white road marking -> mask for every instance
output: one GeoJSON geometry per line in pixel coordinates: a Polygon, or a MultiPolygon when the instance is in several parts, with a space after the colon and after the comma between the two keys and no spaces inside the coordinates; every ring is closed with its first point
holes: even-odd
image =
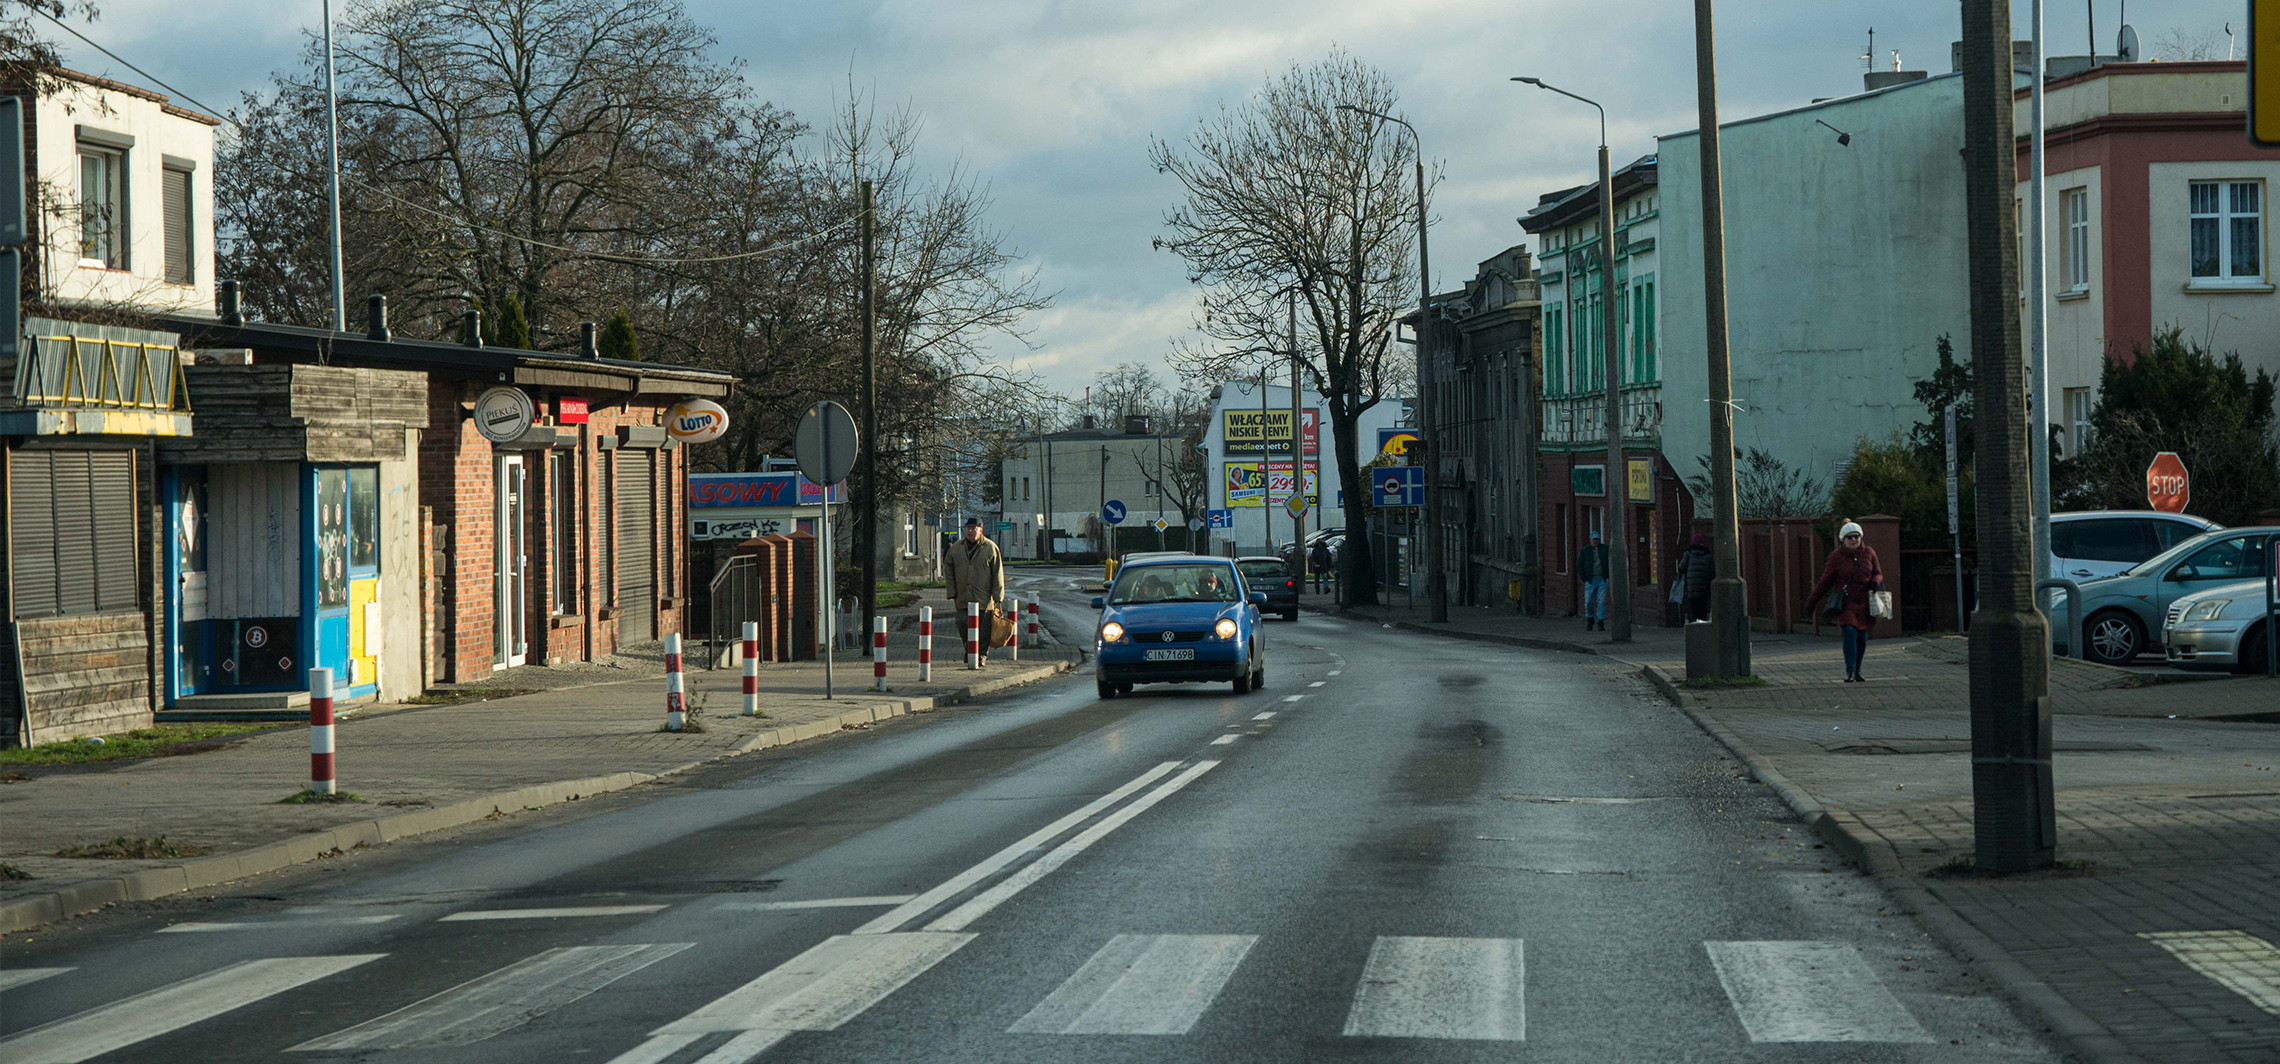
{"type": "Polygon", "coordinates": [[[399,919],[401,914],[312,917],[285,920],[223,922],[189,922],[174,924],[160,929],[159,933],[198,933],[274,929],[295,929],[314,926],[343,926],[379,924],[399,919]]]}
{"type": "Polygon", "coordinates": [[[785,1030],[752,1030],[742,1032],[698,1060],[695,1064],[746,1064],[793,1032],[785,1030]]]}
{"type": "Polygon", "coordinates": [[[1292,695],[1284,697],[1283,702],[1288,703],[1295,703],[1301,701],[1304,696],[1302,695],[1292,695]]]}
{"type": "Polygon", "coordinates": [[[0,1059],[15,1064],[73,1064],[153,1038],[383,957],[377,954],[268,958],[242,962],[16,1034],[0,1042],[0,1059]]]}
{"type": "Polygon", "coordinates": [[[719,1032],[833,1030],[923,973],[977,936],[970,934],[905,932],[880,935],[838,935],[830,938],[686,1016],[652,1032],[660,1036],[719,1032]]]}
{"type": "Polygon", "coordinates": [[[290,1050],[308,1052],[380,1050],[461,1046],[477,1043],[579,1000],[621,978],[693,946],[693,942],[565,947],[550,949],[364,1023],[296,1045],[290,1050]]]}
{"type": "Polygon", "coordinates": [[[1326,681],[1314,681],[1306,685],[1310,688],[1319,688],[1326,685],[1326,681]]]}
{"type": "Polygon", "coordinates": [[[72,967],[47,967],[0,970],[0,991],[22,986],[74,970],[72,967]]]}
{"type": "Polygon", "coordinates": [[[687,1046],[699,1040],[701,1035],[652,1036],[634,1048],[612,1059],[608,1064],[659,1064],[687,1046]]]}
{"type": "Polygon", "coordinates": [[[597,917],[648,914],[667,908],[662,904],[641,904],[635,905],[570,907],[523,909],[477,910],[458,912],[441,917],[439,922],[487,921],[508,920],[597,917]]]}
{"type": "Polygon", "coordinates": [[[715,908],[720,911],[777,911],[848,907],[893,906],[912,901],[915,895],[897,895],[863,896],[786,901],[757,902],[753,901],[731,901],[722,903],[715,908]]]}
{"type": "Polygon", "coordinates": [[[1116,936],[1053,992],[1008,1029],[1009,1033],[1166,1035],[1186,1035],[1217,996],[1258,937],[1249,935],[1125,935],[1116,936]]]}
{"type": "Polygon", "coordinates": [[[1276,711],[1264,711],[1250,718],[1255,721],[1263,721],[1271,719],[1277,715],[1276,711]]]}
{"type": "Polygon", "coordinates": [[[1218,765],[1219,761],[1205,760],[1196,763],[1174,778],[1106,817],[1040,858],[926,926],[929,931],[960,931],[1022,890],[1038,881],[1114,830],[1218,765]]]}
{"type": "Polygon", "coordinates": [[[1894,1042],[1925,1043],[1933,1040],[1867,966],[1856,948],[1841,943],[1821,941],[1707,941],[1703,943],[1735,1012],[1753,1042],[1894,1042]]]}
{"type": "Polygon", "coordinates": [[[1234,742],[1239,736],[1235,734],[1226,734],[1213,739],[1211,745],[1226,745],[1234,742]]]}
{"type": "Polygon", "coordinates": [[[1332,670],[1326,673],[1327,676],[1334,677],[1338,676],[1342,674],[1342,670],[1332,670]]]}
{"type": "Polygon", "coordinates": [[[1367,959],[1342,1033],[1349,1036],[1521,1041],[1526,1036],[1524,944],[1519,938],[1378,937],[1367,959]]]}
{"type": "Polygon", "coordinates": [[[2280,1016],[2280,950],[2264,939],[2239,930],[2139,933],[2139,937],[2156,943],[2197,972],[2238,993],[2265,1012],[2280,1016]]]}
{"type": "Polygon", "coordinates": [[[942,902],[994,874],[1065,831],[1089,818],[1178,767],[1178,762],[1166,761],[1075,811],[1062,817],[894,909],[854,929],[856,935],[887,933],[916,918],[942,902]]]}

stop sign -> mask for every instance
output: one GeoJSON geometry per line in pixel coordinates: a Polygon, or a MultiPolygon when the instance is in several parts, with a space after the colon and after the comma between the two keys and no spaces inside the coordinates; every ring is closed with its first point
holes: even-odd
{"type": "Polygon", "coordinates": [[[2149,507],[2156,510],[2175,513],[2183,513],[2189,501],[2189,478],[2186,468],[2175,452],[2159,452],[2146,469],[2146,495],[2149,507]]]}

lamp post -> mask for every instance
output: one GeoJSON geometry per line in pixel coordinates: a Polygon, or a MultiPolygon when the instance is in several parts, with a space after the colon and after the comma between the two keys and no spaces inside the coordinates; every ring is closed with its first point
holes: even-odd
{"type": "Polygon", "coordinates": [[[1713,575],[1709,612],[1716,646],[1709,678],[1690,675],[1690,679],[1708,678],[1733,679],[1751,674],[1751,632],[1745,586],[1740,574],[1738,506],[1732,437],[1731,369],[1728,342],[1721,161],[1718,118],[1712,0],[1695,0],[1697,78],[1705,291],[1705,313],[1710,417],[1713,541],[1713,575]]]}
{"type": "Polygon", "coordinates": [[[1428,209],[1426,198],[1421,139],[1412,125],[1405,120],[1351,105],[1340,104],[1337,109],[1396,123],[1408,131],[1416,149],[1415,167],[1417,199],[1418,246],[1420,265],[1420,298],[1416,340],[1416,351],[1420,414],[1417,427],[1426,473],[1426,550],[1428,569],[1430,620],[1435,623],[1447,623],[1448,606],[1439,490],[1440,454],[1435,408],[1436,388],[1432,380],[1429,356],[1431,286],[1427,240],[1428,209]]]}
{"type": "Polygon", "coordinates": [[[1612,244],[1613,224],[1613,194],[1603,106],[1594,101],[1531,77],[1515,77],[1510,80],[1527,84],[1592,105],[1599,113],[1600,124],[1598,205],[1601,271],[1601,342],[1604,348],[1605,402],[1607,449],[1603,479],[1607,509],[1609,587],[1606,606],[1607,628],[1611,642],[1630,642],[1632,618],[1629,571],[1630,538],[1627,534],[1628,478],[1622,439],[1620,338],[1617,325],[1618,293],[1615,284],[1615,262],[1612,244]]]}

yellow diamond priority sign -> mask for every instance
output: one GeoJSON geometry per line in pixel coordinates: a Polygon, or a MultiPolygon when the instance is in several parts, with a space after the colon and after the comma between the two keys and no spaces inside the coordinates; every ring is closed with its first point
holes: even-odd
{"type": "Polygon", "coordinates": [[[2261,146],[2280,147],[2280,0],[2250,0],[2248,66],[2250,85],[2248,108],[2248,125],[2251,140],[2261,146]]]}

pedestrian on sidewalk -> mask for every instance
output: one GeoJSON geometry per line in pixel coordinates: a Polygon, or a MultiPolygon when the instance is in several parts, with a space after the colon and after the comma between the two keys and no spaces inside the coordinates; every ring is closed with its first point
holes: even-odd
{"type": "Polygon", "coordinates": [[[1594,531],[1590,536],[1590,543],[1576,557],[1576,570],[1584,589],[1583,613],[1587,630],[1605,630],[1605,614],[1609,572],[1607,550],[1600,534],[1594,531]]]}
{"type": "Polygon", "coordinates": [[[1326,541],[1317,540],[1308,556],[1307,563],[1312,575],[1315,593],[1322,593],[1326,590],[1332,564],[1332,556],[1326,541]]]}
{"type": "Polygon", "coordinates": [[[1005,590],[1002,556],[998,545],[984,535],[979,518],[970,518],[964,523],[961,538],[944,553],[943,562],[946,590],[954,604],[955,616],[959,619],[961,639],[965,637],[966,605],[978,602],[984,630],[980,638],[987,642],[993,615],[999,611],[1005,590]]]}
{"type": "Polygon", "coordinates": [[[1686,622],[1704,621],[1708,619],[1711,586],[1714,574],[1714,564],[1708,535],[1697,533],[1690,544],[1680,555],[1673,578],[1674,590],[1682,607],[1682,620],[1686,622]]]}
{"type": "Polygon", "coordinates": [[[1806,597],[1807,615],[1815,613],[1840,625],[1847,682],[1866,682],[1860,670],[1872,623],[1870,593],[1885,590],[1884,576],[1876,552],[1865,544],[1861,525],[1847,520],[1839,530],[1839,545],[1828,555],[1822,576],[1806,597]]]}

